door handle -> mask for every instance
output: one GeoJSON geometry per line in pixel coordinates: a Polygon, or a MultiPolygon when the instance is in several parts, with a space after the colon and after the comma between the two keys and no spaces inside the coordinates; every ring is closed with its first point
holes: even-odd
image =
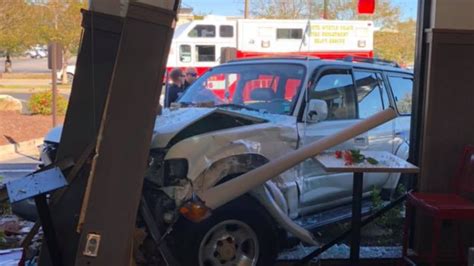
{"type": "Polygon", "coordinates": [[[357,144],[363,145],[367,144],[367,138],[363,137],[358,137],[354,138],[354,143],[357,144]]]}

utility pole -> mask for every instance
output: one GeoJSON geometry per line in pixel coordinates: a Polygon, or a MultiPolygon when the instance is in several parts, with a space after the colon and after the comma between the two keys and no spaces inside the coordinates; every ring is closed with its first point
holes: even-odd
{"type": "Polygon", "coordinates": [[[57,123],[57,113],[56,109],[57,91],[57,43],[52,41],[51,48],[52,53],[51,58],[51,64],[52,72],[51,70],[52,76],[52,105],[51,109],[52,113],[52,121],[53,127],[55,127],[57,123]]]}
{"type": "Polygon", "coordinates": [[[324,2],[323,9],[324,7],[323,13],[324,11],[323,15],[323,19],[328,19],[328,0],[324,0],[324,2]]]}
{"type": "Polygon", "coordinates": [[[246,19],[248,18],[248,14],[249,0],[245,0],[244,5],[244,18],[246,19]]]}

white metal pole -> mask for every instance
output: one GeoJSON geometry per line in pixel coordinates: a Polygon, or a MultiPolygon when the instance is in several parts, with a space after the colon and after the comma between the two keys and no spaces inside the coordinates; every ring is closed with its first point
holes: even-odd
{"type": "Polygon", "coordinates": [[[326,137],[312,143],[300,149],[293,151],[262,166],[224,183],[198,194],[198,195],[205,203],[207,207],[214,209],[244,194],[274,177],[297,165],[303,161],[316,155],[334,146],[357,136],[371,129],[389,121],[397,116],[395,112],[391,107],[374,115],[335,134],[326,137]]]}

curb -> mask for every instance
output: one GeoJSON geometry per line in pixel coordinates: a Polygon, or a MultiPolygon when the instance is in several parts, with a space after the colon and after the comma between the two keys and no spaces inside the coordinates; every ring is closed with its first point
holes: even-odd
{"type": "Polygon", "coordinates": [[[41,145],[43,142],[43,138],[36,138],[38,139],[34,139],[13,144],[0,145],[0,156],[3,156],[11,154],[19,153],[23,153],[37,149],[37,146],[41,145]]]}

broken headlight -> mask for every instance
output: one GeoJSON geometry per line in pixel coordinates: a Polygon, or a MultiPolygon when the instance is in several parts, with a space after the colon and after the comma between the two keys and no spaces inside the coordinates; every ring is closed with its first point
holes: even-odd
{"type": "Polygon", "coordinates": [[[164,163],[164,185],[167,186],[178,185],[182,185],[184,180],[186,180],[188,169],[188,163],[186,159],[172,159],[168,160],[165,160],[164,163]]]}

